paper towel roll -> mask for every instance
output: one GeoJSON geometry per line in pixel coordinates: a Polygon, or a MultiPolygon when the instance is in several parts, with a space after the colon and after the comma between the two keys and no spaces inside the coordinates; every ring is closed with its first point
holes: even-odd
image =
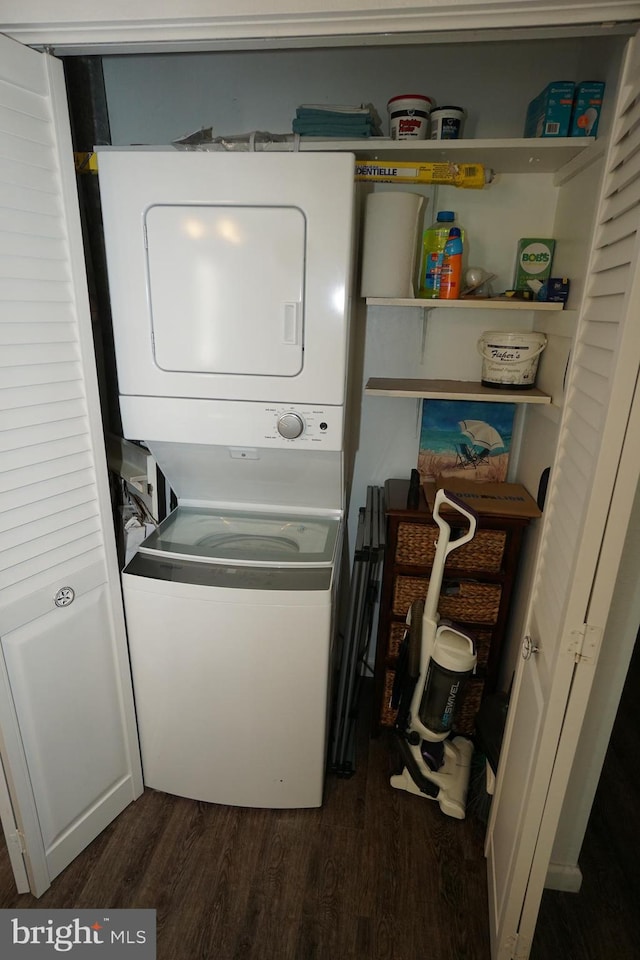
{"type": "Polygon", "coordinates": [[[414,298],[414,282],[421,212],[425,198],[420,194],[396,191],[372,193],[367,197],[365,213],[361,281],[361,297],[414,298]]]}

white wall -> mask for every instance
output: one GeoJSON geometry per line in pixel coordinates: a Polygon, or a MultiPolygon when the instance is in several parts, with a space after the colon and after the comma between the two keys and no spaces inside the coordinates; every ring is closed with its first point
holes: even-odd
{"type": "Polygon", "coordinates": [[[599,79],[612,50],[620,46],[621,38],[593,39],[395,47],[365,47],[276,51],[105,57],[104,68],[114,145],[137,143],[166,143],[190,131],[212,126],[219,136],[265,130],[275,133],[291,132],[291,122],[299,103],[373,103],[387,128],[386,106],[390,97],[407,92],[423,93],[443,104],[460,104],[468,110],[467,137],[520,137],[527,103],[552,79],[599,79]]]}

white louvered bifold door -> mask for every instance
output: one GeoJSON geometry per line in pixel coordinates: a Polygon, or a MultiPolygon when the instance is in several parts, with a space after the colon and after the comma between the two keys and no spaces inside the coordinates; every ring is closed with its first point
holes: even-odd
{"type": "Polygon", "coordinates": [[[26,839],[31,890],[39,894],[55,875],[141,791],[141,777],[104,451],[62,63],[0,36],[0,641],[0,749],[18,825],[26,839]]]}
{"type": "Polygon", "coordinates": [[[492,960],[524,960],[528,957],[553,842],[608,613],[625,529],[619,518],[628,516],[640,472],[636,432],[629,428],[630,416],[637,417],[639,400],[635,394],[640,362],[640,58],[637,38],[630,41],[598,208],[585,297],[575,340],[556,458],[549,488],[526,632],[537,651],[519,661],[499,768],[498,783],[487,836],[492,960]],[[616,529],[619,551],[602,550],[616,529]]]}

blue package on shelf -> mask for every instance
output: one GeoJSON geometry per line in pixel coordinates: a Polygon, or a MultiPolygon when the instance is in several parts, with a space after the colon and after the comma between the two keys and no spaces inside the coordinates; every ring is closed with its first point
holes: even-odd
{"type": "Polygon", "coordinates": [[[564,277],[550,277],[544,283],[538,292],[535,299],[539,301],[555,303],[561,303],[566,306],[569,294],[570,286],[570,282],[568,278],[564,277]]]}
{"type": "Polygon", "coordinates": [[[577,84],[575,89],[572,115],[569,135],[573,137],[596,137],[605,86],[605,82],[595,81],[584,81],[577,84]]]}
{"type": "Polygon", "coordinates": [[[530,102],[527,111],[524,133],[524,138],[549,137],[565,137],[569,136],[575,86],[574,81],[553,81],[539,95],[530,102]]]}

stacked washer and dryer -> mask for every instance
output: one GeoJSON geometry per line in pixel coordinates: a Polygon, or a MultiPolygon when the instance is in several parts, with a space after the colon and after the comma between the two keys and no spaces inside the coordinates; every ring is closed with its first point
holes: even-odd
{"type": "Polygon", "coordinates": [[[145,784],[155,789],[210,802],[272,808],[320,806],[323,795],[336,615],[336,594],[345,509],[343,450],[354,210],[354,159],[352,155],[183,152],[169,149],[100,148],[98,158],[123,434],[148,446],[176,494],[179,505],[141,547],[123,572],[123,590],[145,784]]]}

